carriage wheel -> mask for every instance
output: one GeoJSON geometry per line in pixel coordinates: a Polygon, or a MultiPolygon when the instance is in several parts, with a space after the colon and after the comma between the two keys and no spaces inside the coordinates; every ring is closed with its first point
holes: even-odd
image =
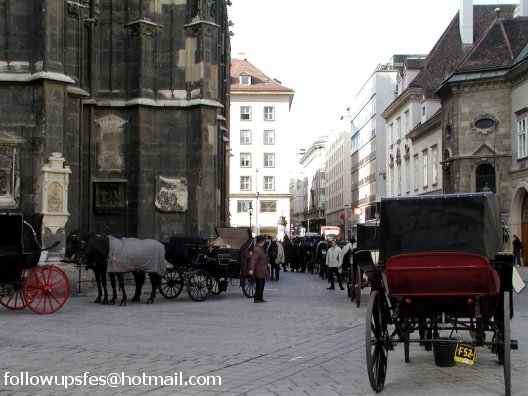
{"type": "Polygon", "coordinates": [[[356,305],[359,309],[361,302],[361,295],[363,275],[361,270],[358,265],[356,276],[356,281],[354,287],[354,296],[356,303],[356,305]]]}
{"type": "Polygon", "coordinates": [[[366,336],[366,354],[367,368],[370,384],[374,391],[379,392],[383,389],[387,369],[388,347],[389,342],[388,329],[385,314],[386,307],[380,291],[377,290],[372,292],[369,301],[367,311],[366,336]]]}
{"type": "Polygon", "coordinates": [[[0,304],[9,309],[14,310],[20,310],[26,307],[27,304],[24,298],[24,283],[27,278],[33,269],[27,269],[22,272],[21,279],[14,284],[10,285],[2,285],[0,301],[0,304]]]}
{"type": "Polygon", "coordinates": [[[510,320],[510,292],[506,291],[504,293],[504,315],[503,338],[503,364],[504,372],[505,392],[505,396],[510,396],[511,392],[511,373],[510,369],[511,361],[510,357],[511,347],[510,320]]]}
{"type": "Polygon", "coordinates": [[[0,298],[0,304],[9,309],[14,310],[19,310],[25,308],[27,305],[24,298],[23,289],[23,285],[18,282],[12,285],[4,285],[2,288],[2,295],[0,298]]]}
{"type": "Polygon", "coordinates": [[[193,301],[200,302],[205,300],[210,297],[211,291],[209,287],[210,281],[210,276],[207,271],[203,270],[196,270],[189,279],[187,287],[187,291],[189,296],[193,301]]]}
{"type": "Polygon", "coordinates": [[[242,283],[242,289],[245,296],[249,298],[253,298],[255,294],[256,287],[255,280],[253,277],[244,276],[241,281],[242,283]]]}
{"type": "Polygon", "coordinates": [[[164,297],[168,299],[174,299],[178,297],[183,289],[184,283],[183,277],[181,273],[173,269],[167,269],[160,283],[159,290],[160,294],[164,297]]]}
{"type": "Polygon", "coordinates": [[[29,308],[33,311],[40,314],[49,314],[57,311],[64,305],[69,295],[69,281],[64,271],[59,268],[52,265],[45,265],[47,266],[37,267],[31,272],[26,281],[24,287],[24,297],[29,308]]]}

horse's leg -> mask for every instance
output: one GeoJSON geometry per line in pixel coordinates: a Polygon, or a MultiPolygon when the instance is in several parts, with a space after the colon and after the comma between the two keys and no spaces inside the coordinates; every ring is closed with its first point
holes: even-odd
{"type": "Polygon", "coordinates": [[[152,289],[151,288],[151,293],[149,299],[147,300],[147,304],[152,304],[154,301],[156,297],[156,290],[157,290],[159,286],[161,281],[161,277],[156,273],[149,273],[149,277],[152,289]]]}
{"type": "Polygon", "coordinates": [[[117,277],[119,284],[120,289],[121,287],[122,295],[122,299],[120,305],[121,306],[126,306],[127,300],[127,295],[125,290],[124,281],[124,273],[120,272],[121,273],[117,273],[117,277]]]}
{"type": "Polygon", "coordinates": [[[140,301],[140,297],[142,293],[142,286],[145,280],[145,273],[141,271],[132,271],[133,276],[135,281],[135,293],[131,301],[134,302],[138,302],[140,301]]]}
{"type": "Polygon", "coordinates": [[[102,294],[101,275],[99,268],[96,266],[94,266],[93,268],[94,276],[95,274],[96,283],[98,291],[98,295],[94,302],[95,303],[101,303],[102,294]]]}
{"type": "Polygon", "coordinates": [[[109,304],[108,297],[107,282],[106,271],[106,267],[99,267],[99,269],[103,291],[104,291],[104,297],[101,303],[105,305],[109,304]]]}
{"type": "Polygon", "coordinates": [[[117,298],[116,281],[116,274],[114,273],[109,273],[109,276],[112,289],[112,298],[109,302],[110,305],[115,305],[115,302],[117,298]]]}

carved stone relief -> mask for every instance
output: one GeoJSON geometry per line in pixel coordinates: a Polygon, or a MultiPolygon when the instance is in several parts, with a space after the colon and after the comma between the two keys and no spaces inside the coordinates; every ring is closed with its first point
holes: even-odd
{"type": "Polygon", "coordinates": [[[113,114],[111,114],[95,120],[96,127],[97,155],[97,166],[99,171],[114,172],[119,172],[124,171],[124,127],[127,121],[113,114]]]}
{"type": "Polygon", "coordinates": [[[94,182],[94,209],[97,214],[120,214],[122,209],[124,209],[126,205],[125,194],[125,182],[94,182]]]}
{"type": "Polygon", "coordinates": [[[188,208],[188,183],[186,178],[171,178],[160,176],[158,176],[156,183],[155,208],[163,212],[186,212],[188,208]]]}

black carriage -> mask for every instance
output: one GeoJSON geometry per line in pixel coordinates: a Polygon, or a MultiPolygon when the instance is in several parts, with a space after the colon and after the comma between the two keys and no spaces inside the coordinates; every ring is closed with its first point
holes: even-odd
{"type": "Polygon", "coordinates": [[[26,216],[19,213],[1,213],[0,221],[0,304],[9,309],[18,310],[28,307],[33,311],[40,314],[47,314],[55,312],[64,305],[69,295],[69,281],[64,271],[53,265],[38,266],[42,250],[46,250],[41,246],[41,234],[43,215],[37,214],[26,216]]]}
{"type": "MultiPolygon", "coordinates": [[[[379,224],[375,223],[358,223],[356,232],[357,236],[356,241],[356,248],[354,249],[354,253],[359,251],[366,250],[370,251],[375,263],[377,260],[379,239],[379,224]]],[[[359,309],[361,303],[361,296],[362,290],[370,286],[368,279],[358,265],[354,258],[353,261],[352,267],[349,273],[347,285],[348,287],[348,295],[353,303],[354,301],[359,309]]]]}
{"type": "Polygon", "coordinates": [[[473,364],[475,356],[475,347],[490,346],[504,370],[505,394],[510,395],[510,350],[517,347],[517,342],[510,340],[510,319],[514,316],[511,302],[513,258],[511,254],[498,252],[501,245],[500,224],[492,193],[477,193],[473,194],[443,195],[382,199],[379,238],[379,261],[374,265],[370,250],[357,251],[355,258],[361,268],[368,276],[372,289],[367,310],[366,335],[366,356],[368,376],[372,389],[379,393],[384,387],[389,351],[398,343],[403,343],[405,363],[410,361],[410,343],[420,343],[435,352],[435,365],[452,366],[457,362],[473,364]]]}
{"type": "Polygon", "coordinates": [[[246,296],[252,298],[255,291],[254,279],[247,274],[247,267],[253,242],[250,232],[247,228],[223,227],[216,227],[217,236],[211,244],[207,238],[197,237],[191,237],[171,236],[166,248],[166,259],[171,264],[161,282],[160,293],[167,298],[176,298],[186,284],[189,297],[195,301],[204,301],[212,294],[216,295],[226,291],[229,283],[233,284],[235,279],[239,281],[238,284],[246,296]]]}

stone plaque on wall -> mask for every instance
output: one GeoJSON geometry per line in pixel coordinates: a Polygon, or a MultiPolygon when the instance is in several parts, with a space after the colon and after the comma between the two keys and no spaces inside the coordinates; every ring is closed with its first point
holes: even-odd
{"type": "Polygon", "coordinates": [[[97,155],[97,166],[99,171],[116,172],[120,172],[124,170],[124,127],[127,121],[114,114],[110,114],[95,121],[96,127],[97,155]]]}
{"type": "Polygon", "coordinates": [[[97,214],[120,214],[122,209],[124,209],[126,205],[125,192],[125,182],[94,182],[94,209],[97,214]]]}
{"type": "Polygon", "coordinates": [[[63,187],[57,182],[52,182],[48,187],[48,212],[53,213],[63,213],[63,187]]]}
{"type": "Polygon", "coordinates": [[[186,212],[188,207],[188,184],[186,178],[173,178],[158,176],[156,184],[156,188],[155,205],[157,209],[163,212],[186,212]]]}

